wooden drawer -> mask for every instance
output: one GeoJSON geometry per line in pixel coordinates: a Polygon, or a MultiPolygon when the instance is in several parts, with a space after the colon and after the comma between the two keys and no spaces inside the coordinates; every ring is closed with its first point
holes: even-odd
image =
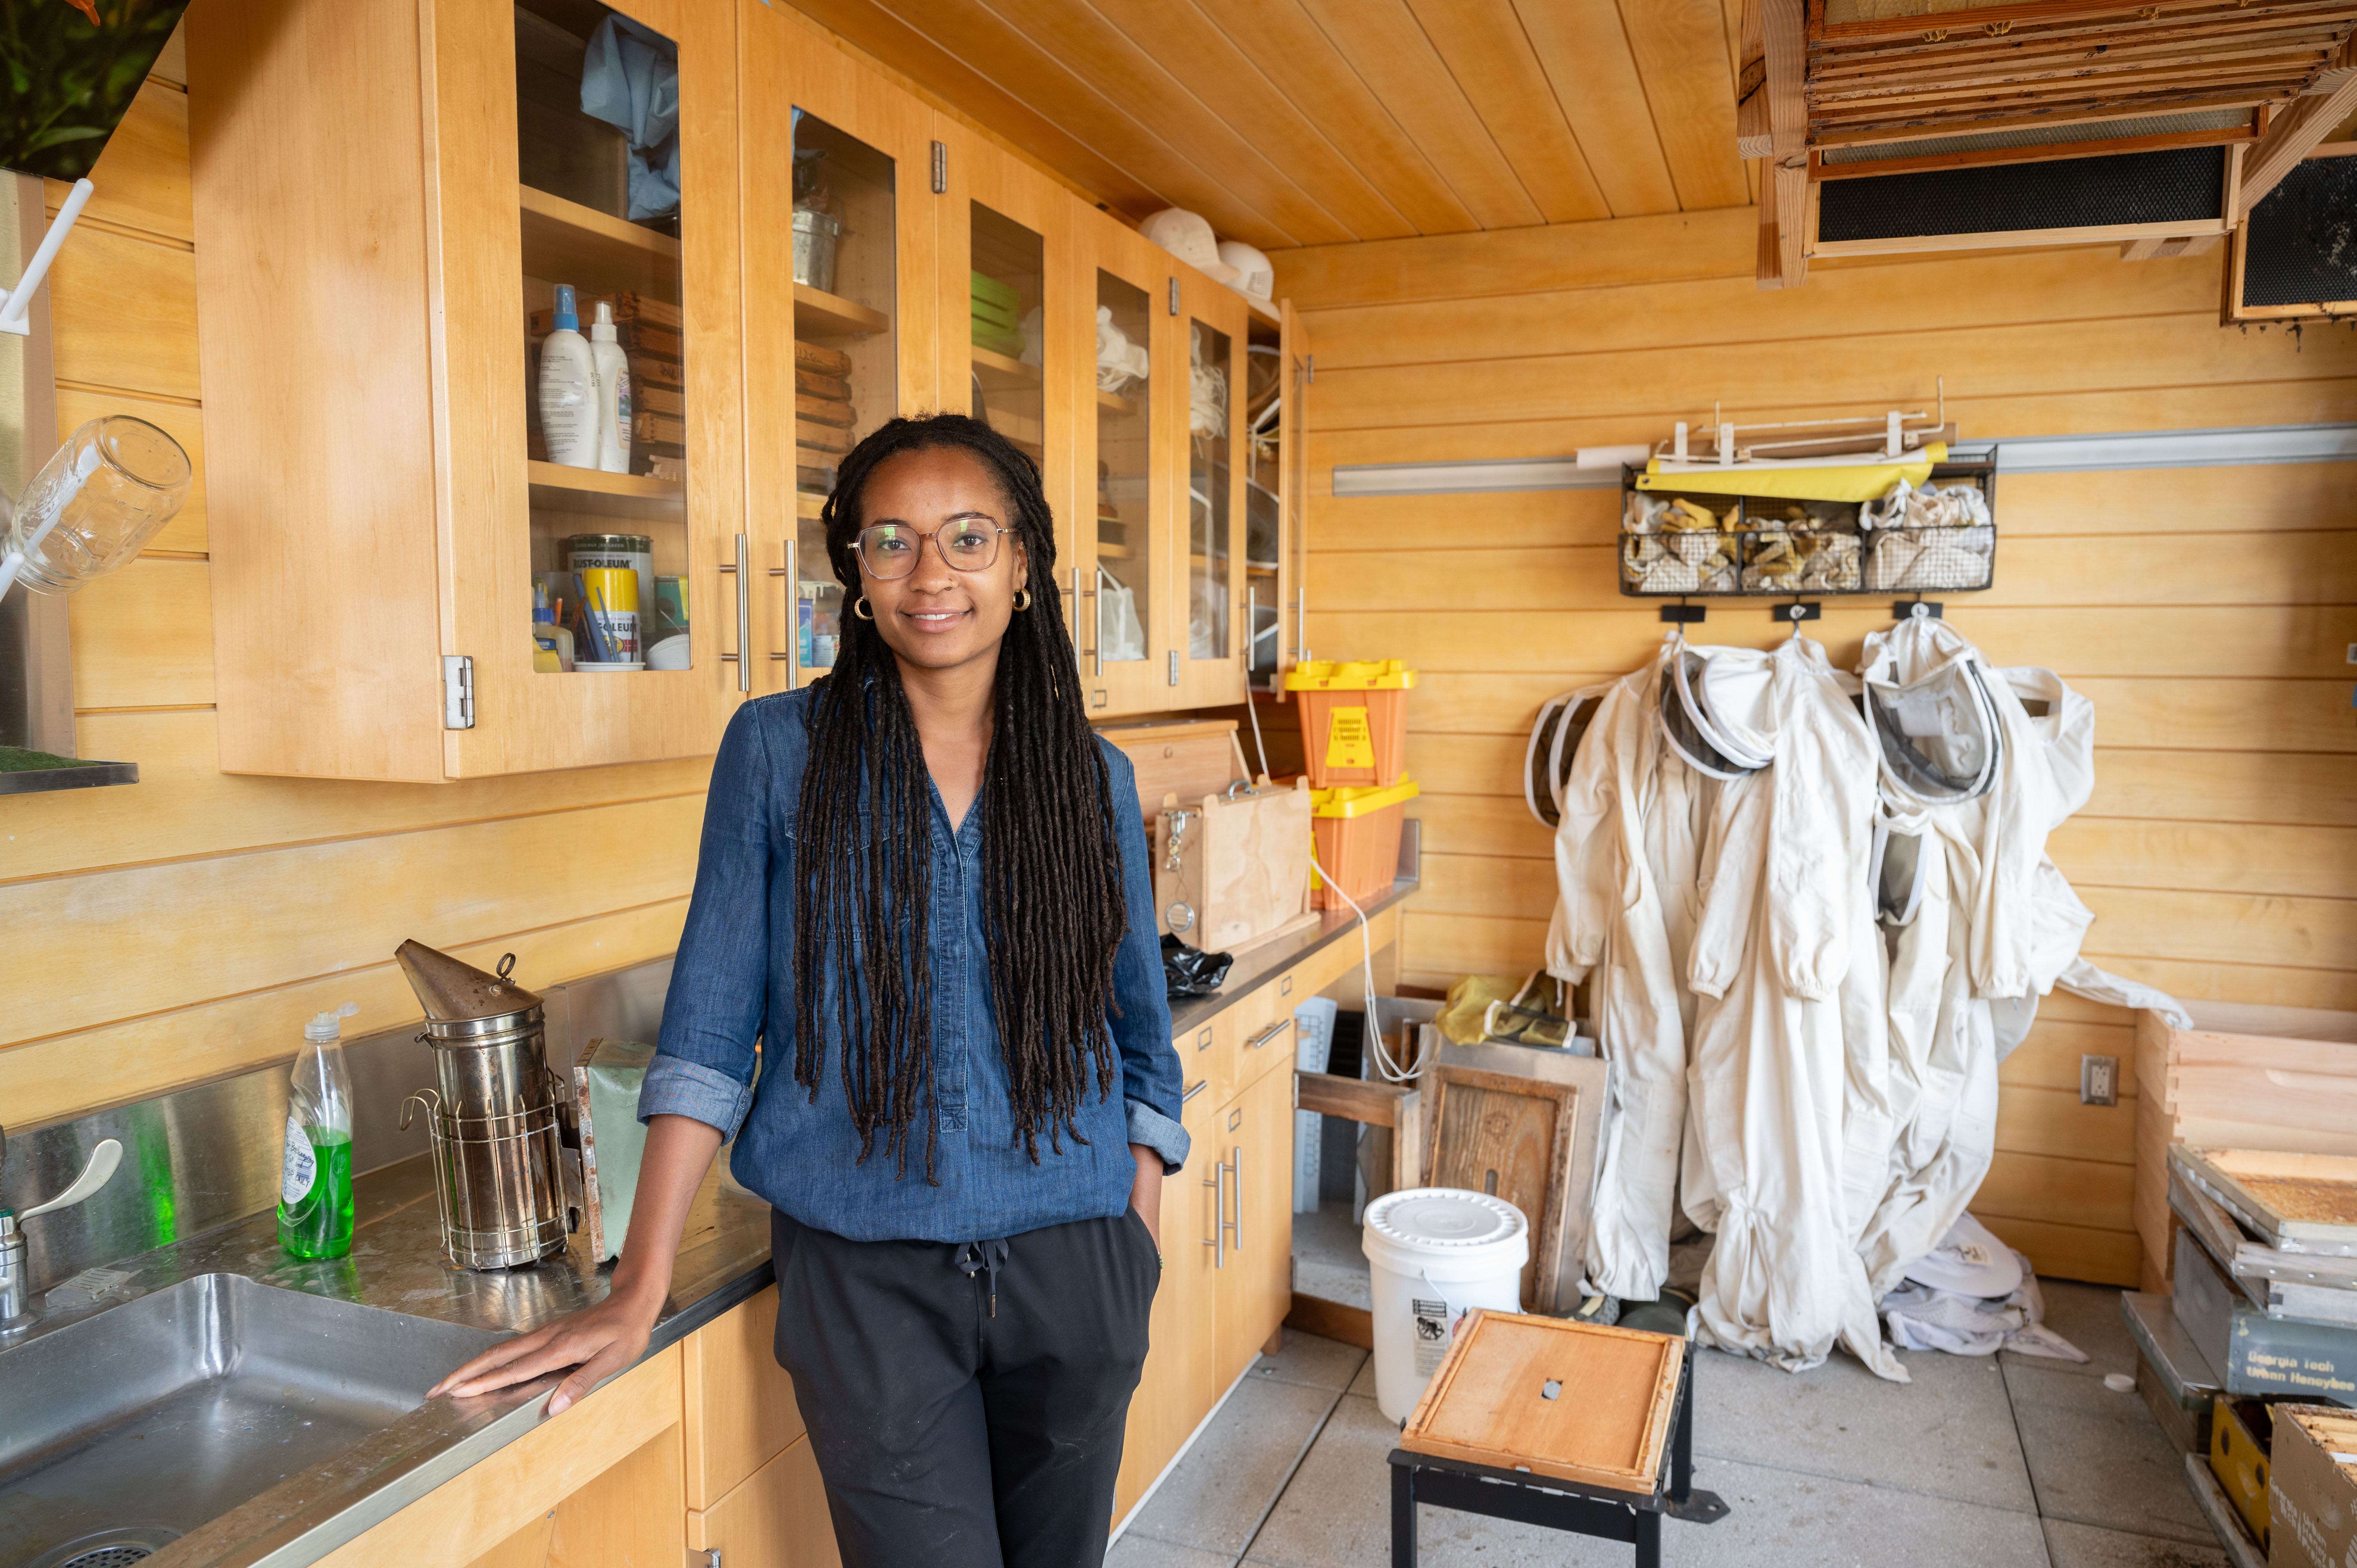
{"type": "Polygon", "coordinates": [[[779,1294],[774,1284],[682,1342],[685,1432],[686,1499],[690,1509],[708,1508],[770,1463],[804,1433],[791,1380],[774,1358],[774,1339],[779,1294]]]}
{"type": "Polygon", "coordinates": [[[1223,1013],[1173,1039],[1181,1064],[1183,1089],[1190,1092],[1205,1083],[1213,1104],[1224,1100],[1234,1079],[1235,1037],[1225,1021],[1229,1014],[1223,1013]]]}
{"type": "Polygon", "coordinates": [[[810,1442],[802,1437],[707,1509],[688,1511],[685,1534],[692,1561],[699,1564],[709,1559],[700,1554],[716,1552],[725,1568],[836,1568],[840,1562],[822,1483],[810,1442]]]}
{"type": "Polygon", "coordinates": [[[1242,999],[1224,1017],[1235,1040],[1232,1057],[1232,1075],[1223,1101],[1235,1096],[1268,1072],[1280,1057],[1289,1061],[1294,1051],[1293,1001],[1280,986],[1290,976],[1280,976],[1242,999]]]}

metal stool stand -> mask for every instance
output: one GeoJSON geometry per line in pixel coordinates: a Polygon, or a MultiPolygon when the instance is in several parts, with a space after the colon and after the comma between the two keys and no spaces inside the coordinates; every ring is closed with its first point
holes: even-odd
{"type": "Polygon", "coordinates": [[[1417,1503],[1632,1543],[1637,1568],[1660,1568],[1663,1516],[1706,1525],[1725,1517],[1731,1509],[1716,1493],[1692,1487],[1692,1354],[1681,1369],[1672,1434],[1669,1487],[1646,1496],[1395,1449],[1387,1456],[1392,1468],[1392,1568],[1416,1568],[1417,1503]]]}

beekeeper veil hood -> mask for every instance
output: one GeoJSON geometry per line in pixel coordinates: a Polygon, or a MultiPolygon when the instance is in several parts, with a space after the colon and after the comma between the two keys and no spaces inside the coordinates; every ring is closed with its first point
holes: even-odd
{"type": "Polygon", "coordinates": [[[1900,799],[1927,808],[1960,803],[1986,794],[1996,779],[2004,744],[2003,730],[1979,660],[1960,637],[1945,647],[1936,634],[1940,623],[1926,619],[1906,621],[1869,650],[1869,662],[1862,673],[1866,717],[1876,739],[1880,769],[1887,787],[1900,799]]]}
{"type": "Polygon", "coordinates": [[[1659,723],[1664,740],[1689,766],[1707,777],[1728,782],[1758,771],[1773,760],[1772,743],[1759,725],[1773,726],[1760,710],[1769,688],[1763,654],[1735,649],[1697,650],[1680,644],[1669,660],[1659,694],[1659,723]],[[1712,707],[1713,695],[1733,706],[1724,717],[1712,707]],[[1710,672],[1724,662],[1728,666],[1714,682],[1710,672]]]}

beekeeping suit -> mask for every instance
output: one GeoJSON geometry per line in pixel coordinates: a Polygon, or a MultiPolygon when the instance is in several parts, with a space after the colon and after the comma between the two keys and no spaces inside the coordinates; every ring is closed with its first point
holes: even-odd
{"type": "Polygon", "coordinates": [[[1559,895],[1548,938],[1548,971],[1567,983],[1588,983],[1593,1027],[1612,1072],[1602,1131],[1587,1269],[1592,1288],[1623,1298],[1655,1299],[1666,1276],[1684,1107],[1685,1049],[1693,1004],[1680,979],[1693,925],[1696,849],[1706,783],[1662,744],[1656,717],[1667,663],[1684,644],[1674,636],[1654,661],[1610,684],[1599,701],[1562,793],[1555,849],[1559,895]]]}
{"type": "Polygon", "coordinates": [[[1686,973],[1697,998],[1689,1085],[1695,1137],[1685,1205],[1696,1222],[1717,1232],[1695,1315],[1701,1339],[1799,1371],[1821,1363],[1838,1338],[1879,1375],[1904,1381],[1905,1374],[1884,1345],[1857,1244],[1865,1217],[1857,1123],[1879,1118],[1861,1134],[1867,1149],[1887,1144],[1888,1126],[1869,875],[1876,781],[1873,740],[1816,643],[1797,635],[1762,660],[1770,680],[1744,727],[1773,746],[1773,767],[1719,785],[1702,854],[1702,906],[1686,973]]]}
{"type": "Polygon", "coordinates": [[[2049,833],[2087,801],[2093,788],[2093,706],[2049,670],[1996,668],[1960,633],[1933,619],[1914,619],[1868,638],[1861,667],[1881,766],[1880,826],[1888,841],[1915,840],[1911,889],[1896,891],[1888,857],[1879,881],[1885,921],[1891,930],[1888,1015],[1894,1134],[1885,1188],[1858,1243],[1876,1299],[1896,1286],[1908,1267],[1937,1247],[1977,1190],[1993,1157],[1999,1066],[2034,1022],[2037,1000],[2059,983],[2103,1000],[2175,1009],[2169,997],[2096,970],[2078,956],[2092,917],[2045,851],[2049,833]]]}

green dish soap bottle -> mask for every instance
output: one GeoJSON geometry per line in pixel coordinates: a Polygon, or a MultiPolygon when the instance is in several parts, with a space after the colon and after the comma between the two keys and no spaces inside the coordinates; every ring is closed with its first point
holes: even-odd
{"type": "Polygon", "coordinates": [[[337,1010],[320,1013],[305,1026],[305,1045],[294,1067],[285,1133],[277,1230],[282,1247],[298,1259],[332,1259],[350,1253],[353,1233],[351,1089],[340,1045],[341,1018],[357,1014],[357,1004],[346,1003],[337,1010]]]}

